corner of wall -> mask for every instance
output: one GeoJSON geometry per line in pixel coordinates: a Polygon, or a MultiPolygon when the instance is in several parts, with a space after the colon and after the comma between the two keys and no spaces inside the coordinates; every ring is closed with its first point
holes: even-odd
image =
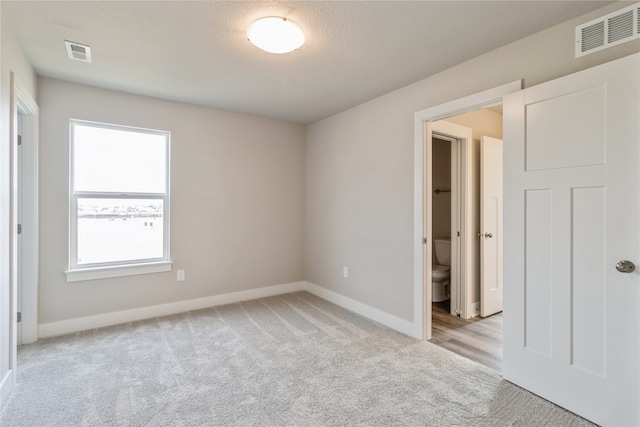
{"type": "Polygon", "coordinates": [[[409,336],[418,339],[423,339],[419,335],[417,326],[413,323],[389,314],[385,312],[352,299],[327,289],[309,282],[304,282],[304,290],[305,290],[323,299],[362,316],[376,322],[409,336]]]}

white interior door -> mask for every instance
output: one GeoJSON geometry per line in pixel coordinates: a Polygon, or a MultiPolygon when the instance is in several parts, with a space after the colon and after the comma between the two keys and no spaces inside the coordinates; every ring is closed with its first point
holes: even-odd
{"type": "Polygon", "coordinates": [[[503,277],[502,270],[503,210],[503,153],[502,140],[484,136],[481,138],[480,153],[480,173],[481,177],[480,194],[481,230],[480,235],[481,281],[481,300],[480,309],[482,318],[503,311],[503,277]]]}
{"type": "Polygon", "coordinates": [[[640,261],[640,53],[524,90],[504,98],[505,177],[504,254],[505,305],[503,377],[599,424],[640,426],[640,271],[619,272],[615,264],[626,259],[637,265],[640,261]]]}

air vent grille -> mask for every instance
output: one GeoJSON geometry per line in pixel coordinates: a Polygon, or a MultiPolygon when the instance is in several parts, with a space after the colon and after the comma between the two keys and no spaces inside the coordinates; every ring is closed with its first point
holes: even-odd
{"type": "Polygon", "coordinates": [[[634,31],[633,20],[633,11],[629,11],[621,15],[616,16],[608,20],[608,25],[609,29],[608,36],[608,42],[613,43],[633,36],[634,31]]]}
{"type": "Polygon", "coordinates": [[[91,57],[91,53],[90,46],[81,44],[74,42],[69,41],[65,41],[66,48],[68,56],[71,59],[77,60],[90,63],[92,61],[91,57]]]}
{"type": "Polygon", "coordinates": [[[598,48],[604,46],[604,40],[605,26],[604,22],[598,22],[595,24],[581,29],[581,51],[584,52],[598,48]]]}
{"type": "Polygon", "coordinates": [[[583,24],[576,27],[576,47],[575,56],[579,57],[629,41],[640,38],[640,3],[636,4],[583,24]]]}

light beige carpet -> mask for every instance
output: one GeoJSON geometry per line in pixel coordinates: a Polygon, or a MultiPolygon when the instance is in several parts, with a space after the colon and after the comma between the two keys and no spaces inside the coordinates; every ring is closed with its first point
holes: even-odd
{"type": "Polygon", "coordinates": [[[1,426],[208,426],[220,425],[259,426],[341,426],[345,425],[398,426],[588,426],[587,421],[501,379],[498,373],[427,342],[420,342],[365,319],[305,292],[300,292],[54,338],[23,347],[18,352],[19,371],[18,382],[2,409],[0,421],[1,426]]]}

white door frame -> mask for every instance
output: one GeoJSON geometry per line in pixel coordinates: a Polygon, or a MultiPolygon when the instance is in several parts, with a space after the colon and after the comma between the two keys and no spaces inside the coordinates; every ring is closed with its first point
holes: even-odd
{"type": "Polygon", "coordinates": [[[427,127],[429,123],[471,111],[502,103],[503,96],[520,90],[523,83],[519,80],[417,112],[414,116],[414,334],[415,338],[426,340],[431,339],[432,317],[432,298],[430,288],[432,249],[431,220],[432,180],[431,156],[427,146],[427,127]]]}
{"type": "MultiPolygon", "coordinates": [[[[22,344],[34,343],[37,339],[38,313],[38,274],[39,234],[38,225],[39,221],[38,204],[38,137],[39,107],[21,83],[12,74],[11,95],[11,101],[12,181],[11,185],[12,193],[11,197],[12,223],[12,242],[11,266],[17,266],[17,258],[21,257],[20,271],[11,275],[12,289],[16,292],[18,284],[18,275],[20,275],[22,291],[22,335],[20,339],[22,344]],[[22,214],[20,219],[22,227],[21,240],[21,253],[17,253],[17,184],[16,179],[21,179],[22,214]],[[22,115],[22,162],[18,164],[17,148],[18,144],[18,114],[22,115]]],[[[12,319],[16,320],[17,307],[14,306],[12,319]]]]}

